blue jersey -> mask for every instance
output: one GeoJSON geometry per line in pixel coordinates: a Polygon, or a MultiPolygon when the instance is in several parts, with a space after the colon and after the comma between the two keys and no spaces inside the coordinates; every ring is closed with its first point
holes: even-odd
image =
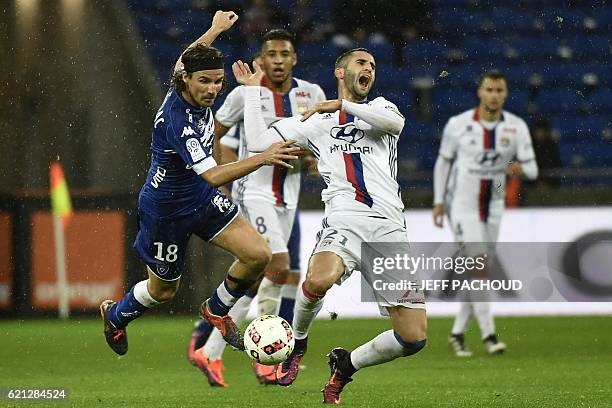
{"type": "Polygon", "coordinates": [[[217,165],[213,157],[214,126],[213,115],[210,108],[195,107],[187,102],[173,87],[168,92],[155,117],[151,145],[151,164],[146,181],[140,192],[139,201],[139,209],[158,217],[172,217],[189,214],[207,204],[217,190],[203,179],[200,174],[217,165]]]}

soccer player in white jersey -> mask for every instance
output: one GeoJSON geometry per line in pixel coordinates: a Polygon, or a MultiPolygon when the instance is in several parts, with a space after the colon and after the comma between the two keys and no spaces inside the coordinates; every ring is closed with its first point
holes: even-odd
{"type": "MultiPolygon", "coordinates": [[[[318,169],[328,187],[321,193],[327,213],[317,243],[309,261],[308,272],[296,299],[293,325],[296,341],[293,354],[277,368],[277,382],[286,387],[294,382],[298,374],[300,361],[306,352],[308,333],[314,319],[322,307],[324,296],[334,283],[340,283],[356,269],[360,267],[362,242],[407,242],[402,202],[396,177],[396,148],[398,139],[404,124],[404,118],[394,104],[381,97],[368,102],[367,97],[375,79],[376,69],[374,57],[367,49],[359,48],[344,52],[336,61],[334,73],[338,83],[338,99],[318,103],[302,117],[293,117],[276,122],[268,130],[262,114],[259,79],[263,74],[256,64],[254,74],[240,61],[232,66],[238,81],[248,85],[245,90],[245,121],[247,148],[253,152],[260,151],[276,141],[294,139],[299,146],[311,150],[318,159],[318,169]]],[[[403,303],[393,299],[378,298],[381,312],[390,316],[392,328],[350,352],[341,348],[333,349],[328,356],[332,375],[323,389],[324,403],[339,404],[341,391],[358,369],[391,361],[397,357],[413,355],[426,345],[426,317],[423,293],[411,290],[403,303]]]]}
{"type": "MultiPolygon", "coordinates": [[[[282,290],[285,297],[295,297],[300,273],[290,275],[290,260],[287,244],[292,230],[300,187],[300,170],[298,166],[289,173],[283,165],[257,171],[233,183],[232,196],[240,205],[241,211],[268,241],[272,252],[272,259],[258,288],[254,287],[232,309],[231,316],[239,324],[245,317],[253,297],[257,293],[259,314],[278,314],[282,290]]],[[[303,114],[317,102],[325,100],[325,94],[319,86],[292,76],[292,70],[297,62],[293,34],[285,30],[275,29],[263,35],[261,52],[257,59],[263,64],[265,75],[261,78],[262,94],[262,107],[267,126],[282,118],[303,114]]],[[[188,356],[207,376],[211,385],[227,387],[222,372],[222,354],[226,344],[218,331],[214,331],[206,340],[207,330],[201,328],[203,322],[197,322],[190,342],[188,356]]],[[[240,133],[238,158],[242,160],[253,155],[247,151],[244,139],[244,87],[240,86],[231,91],[215,116],[215,134],[219,139],[233,127],[237,125],[240,133]]],[[[262,384],[275,383],[275,367],[255,363],[254,367],[257,378],[262,384]]]]}
{"type": "MultiPolygon", "coordinates": [[[[525,122],[515,115],[502,109],[508,94],[507,81],[500,71],[490,71],[483,74],[479,81],[477,92],[479,103],[477,107],[450,118],[444,129],[439,153],[434,170],[434,225],[442,228],[444,214],[448,214],[449,222],[457,242],[478,244],[465,246],[470,256],[481,255],[484,249],[488,254],[493,254],[504,206],[506,176],[520,176],[530,179],[536,179],[538,170],[528,128],[525,122]]],[[[498,341],[493,318],[486,293],[471,293],[462,294],[463,300],[453,325],[449,342],[455,354],[460,357],[468,357],[472,355],[465,343],[464,336],[473,314],[478,322],[486,349],[489,354],[500,354],[506,349],[506,344],[498,341]]],[[[488,256],[489,264],[492,257],[488,256]]]]}

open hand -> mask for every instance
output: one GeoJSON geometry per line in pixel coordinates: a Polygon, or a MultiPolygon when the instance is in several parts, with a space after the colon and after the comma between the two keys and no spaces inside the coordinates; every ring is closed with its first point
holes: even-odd
{"type": "Polygon", "coordinates": [[[245,63],[238,59],[232,66],[232,70],[236,79],[239,84],[250,86],[259,86],[263,77],[264,73],[259,65],[255,60],[253,63],[254,72],[252,72],[249,66],[245,63]]]}
{"type": "Polygon", "coordinates": [[[342,100],[337,99],[335,100],[329,100],[317,103],[311,108],[302,115],[301,122],[306,120],[315,113],[332,113],[341,110],[342,106],[342,100]]]}
{"type": "Polygon", "coordinates": [[[261,154],[263,161],[263,165],[279,165],[293,170],[293,166],[285,161],[298,159],[298,155],[303,154],[303,149],[299,147],[290,147],[290,145],[294,144],[296,140],[291,140],[284,142],[277,142],[273,144],[261,154]]]}

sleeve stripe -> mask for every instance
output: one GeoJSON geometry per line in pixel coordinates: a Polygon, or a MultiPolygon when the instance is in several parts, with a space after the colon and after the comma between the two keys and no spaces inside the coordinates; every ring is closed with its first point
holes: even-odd
{"type": "Polygon", "coordinates": [[[230,121],[226,121],[218,118],[218,116],[215,116],[215,120],[220,124],[225,127],[230,128],[235,124],[230,121]]]}
{"type": "Polygon", "coordinates": [[[237,138],[233,137],[223,137],[220,142],[222,146],[226,146],[233,149],[237,149],[239,146],[239,141],[237,138]]]}
{"type": "Polygon", "coordinates": [[[274,124],[270,128],[275,130],[282,139],[283,141],[287,141],[287,140],[281,133],[274,124]]]}
{"type": "Polygon", "coordinates": [[[199,175],[203,173],[212,168],[217,166],[216,162],[212,156],[210,156],[197,163],[192,166],[192,169],[199,175]]]}

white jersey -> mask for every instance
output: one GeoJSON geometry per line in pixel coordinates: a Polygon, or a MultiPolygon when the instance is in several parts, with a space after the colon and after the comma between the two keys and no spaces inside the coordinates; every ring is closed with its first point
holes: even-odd
{"type": "MultiPolygon", "coordinates": [[[[353,213],[362,213],[367,216],[382,216],[404,227],[403,205],[399,186],[396,179],[397,167],[397,145],[399,134],[389,134],[372,126],[363,120],[343,112],[322,114],[315,114],[304,122],[297,118],[284,119],[271,126],[286,140],[293,139],[302,147],[310,149],[318,160],[318,169],[327,186],[322,193],[322,199],[326,204],[326,211],[330,212],[339,209],[353,213]]],[[[367,104],[399,113],[396,106],[382,97],[378,97],[367,104]]]]}
{"type": "MultiPolygon", "coordinates": [[[[265,166],[234,182],[232,188],[232,197],[240,203],[256,200],[263,200],[273,205],[283,206],[289,209],[296,209],[300,186],[300,168],[294,164],[294,169],[290,170],[281,166],[265,166]]],[[[292,87],[289,92],[284,95],[271,91],[264,76],[261,88],[261,105],[264,118],[267,126],[283,118],[302,114],[320,101],[326,100],[323,90],[317,85],[303,80],[293,78],[292,87]]],[[[225,127],[239,126],[240,134],[238,154],[240,161],[252,155],[246,148],[244,129],[244,86],[239,86],[231,91],[215,116],[216,120],[225,127]]]]}
{"type": "Polygon", "coordinates": [[[479,109],[475,108],[450,118],[444,129],[439,154],[448,160],[454,160],[448,183],[445,200],[451,211],[479,212],[480,220],[486,222],[491,211],[503,211],[506,180],[506,169],[509,163],[515,159],[522,163],[535,160],[530,134],[526,123],[516,115],[503,111],[499,122],[489,129],[479,118],[479,109]]]}

